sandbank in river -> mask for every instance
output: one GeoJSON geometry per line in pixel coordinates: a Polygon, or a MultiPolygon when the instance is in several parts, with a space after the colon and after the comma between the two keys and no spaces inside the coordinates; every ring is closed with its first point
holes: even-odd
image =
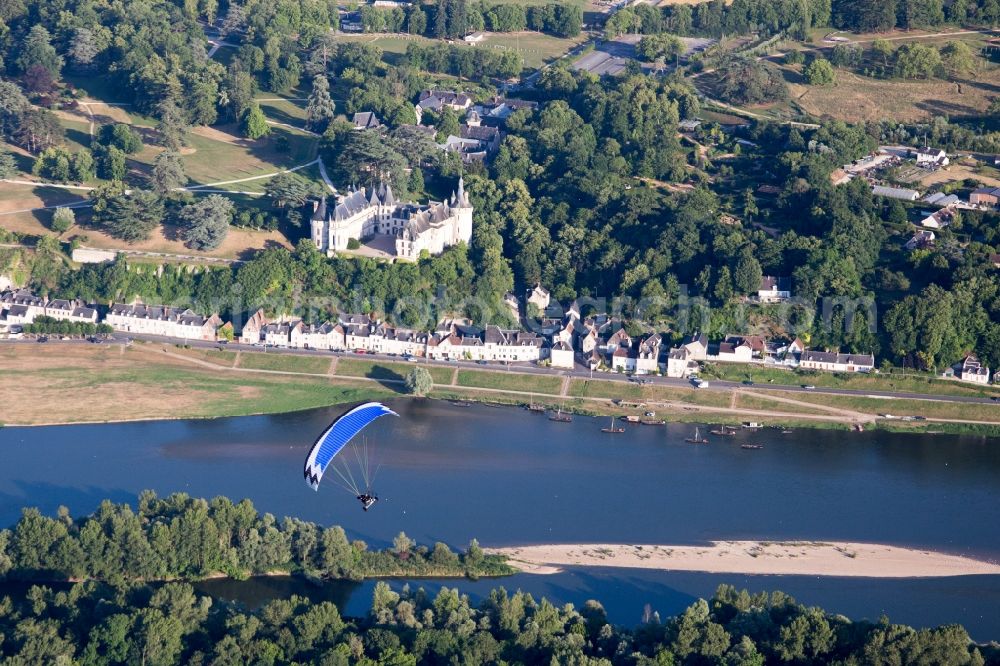
{"type": "Polygon", "coordinates": [[[488,549],[489,552],[508,556],[510,565],[526,573],[553,574],[568,566],[592,566],[753,575],[801,575],[888,578],[905,578],[1000,574],[1000,564],[932,551],[866,543],[827,542],[712,541],[711,545],[695,546],[588,544],[538,545],[488,549]]]}

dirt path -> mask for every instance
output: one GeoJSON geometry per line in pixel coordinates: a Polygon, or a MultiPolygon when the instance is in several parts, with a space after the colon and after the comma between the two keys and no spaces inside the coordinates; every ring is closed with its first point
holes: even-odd
{"type": "Polygon", "coordinates": [[[339,356],[334,356],[331,360],[329,368],[327,372],[328,375],[332,376],[336,375],[336,371],[338,364],[339,356]]]}
{"type": "Polygon", "coordinates": [[[780,403],[788,404],[811,409],[817,409],[844,416],[852,419],[856,421],[870,423],[875,421],[876,417],[872,414],[825,405],[818,403],[812,403],[789,398],[776,396],[763,392],[753,392],[752,395],[762,398],[780,403]]]}

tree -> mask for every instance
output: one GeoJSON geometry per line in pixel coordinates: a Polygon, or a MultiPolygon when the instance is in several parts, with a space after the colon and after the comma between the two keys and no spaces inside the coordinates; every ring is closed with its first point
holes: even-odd
{"type": "Polygon", "coordinates": [[[16,63],[22,72],[27,72],[32,66],[37,65],[45,69],[53,79],[58,79],[64,61],[51,42],[51,35],[43,25],[35,24],[26,36],[16,63]]]}
{"type": "Polygon", "coordinates": [[[319,189],[315,183],[295,173],[285,172],[272,177],[264,186],[265,195],[271,199],[276,207],[297,208],[302,206],[310,199],[319,195],[319,189]]]}
{"type": "Polygon", "coordinates": [[[73,209],[66,207],[59,207],[54,211],[52,222],[52,229],[59,233],[63,233],[71,228],[75,222],[75,215],[73,209]]]}
{"type": "Polygon", "coordinates": [[[776,101],[786,98],[788,93],[787,85],[780,70],[772,64],[741,56],[728,59],[719,69],[722,97],[728,101],[740,104],[758,104],[776,101]]]}
{"type": "Polygon", "coordinates": [[[18,171],[16,160],[12,154],[3,150],[0,154],[0,179],[7,179],[13,177],[18,171]]]}
{"type": "Polygon", "coordinates": [[[760,287],[762,278],[762,270],[759,262],[749,248],[742,252],[736,265],[733,277],[734,285],[738,293],[745,294],[752,294],[757,292],[760,287]]]}
{"type": "Polygon", "coordinates": [[[188,247],[202,251],[215,249],[224,241],[233,215],[233,204],[229,199],[217,194],[212,194],[205,198],[184,207],[178,212],[178,223],[183,229],[182,235],[188,247]]]}
{"type": "Polygon", "coordinates": [[[897,49],[895,57],[895,75],[905,79],[930,78],[936,76],[942,66],[941,55],[935,47],[917,43],[908,43],[897,49]]]}
{"type": "Polygon", "coordinates": [[[68,52],[68,55],[71,61],[77,68],[86,69],[90,67],[101,50],[97,43],[95,35],[93,31],[86,27],[77,27],[74,32],[68,52]]]}
{"type": "Polygon", "coordinates": [[[253,103],[256,87],[256,83],[252,75],[243,69],[238,62],[234,62],[227,70],[226,76],[221,85],[219,106],[224,110],[224,116],[228,119],[235,122],[240,120],[248,107],[253,103]]]}
{"type": "Polygon", "coordinates": [[[17,125],[11,134],[15,142],[32,153],[37,154],[50,147],[60,144],[64,136],[64,130],[61,124],[54,114],[45,109],[36,109],[30,108],[17,117],[17,125]]]}
{"type": "Polygon", "coordinates": [[[257,103],[253,102],[245,111],[241,120],[241,130],[246,137],[252,140],[256,140],[269,134],[270,129],[265,116],[257,103]]]}
{"type": "Polygon", "coordinates": [[[98,141],[104,145],[116,147],[126,154],[134,154],[142,150],[143,146],[142,140],[140,135],[128,125],[123,123],[113,123],[115,124],[105,125],[100,128],[98,135],[98,141]]]}
{"type": "Polygon", "coordinates": [[[83,182],[93,179],[95,175],[95,161],[90,150],[83,148],[73,155],[71,162],[71,177],[74,181],[83,182]]]}
{"type": "Polygon", "coordinates": [[[188,129],[188,124],[182,111],[172,99],[166,98],[158,105],[159,121],[157,127],[161,143],[167,150],[178,152],[186,143],[186,136],[188,129]]]}
{"type": "Polygon", "coordinates": [[[187,177],[182,159],[179,153],[167,150],[162,152],[156,157],[151,174],[150,182],[154,190],[163,196],[178,188],[183,187],[187,182],[187,177]]]}
{"type": "Polygon", "coordinates": [[[975,72],[977,68],[977,58],[971,49],[965,42],[950,41],[941,49],[940,54],[944,68],[950,78],[954,79],[969,75],[975,72]]]}
{"type": "Polygon", "coordinates": [[[335,115],[335,105],[329,94],[329,83],[324,73],[313,78],[313,87],[306,106],[307,126],[313,131],[322,133],[328,123],[335,115]]]}
{"type": "Polygon", "coordinates": [[[407,10],[406,21],[407,32],[410,34],[419,35],[424,34],[427,28],[427,21],[426,14],[419,3],[412,3],[407,10]]]}
{"type": "Polygon", "coordinates": [[[414,367],[407,375],[405,379],[405,388],[408,393],[418,396],[425,396],[433,387],[433,380],[429,372],[424,367],[414,367]]]}
{"type": "Polygon", "coordinates": [[[830,62],[822,58],[816,58],[805,69],[804,74],[810,85],[826,86],[831,85],[835,82],[836,77],[834,69],[830,62]]]}
{"type": "Polygon", "coordinates": [[[95,222],[105,227],[112,236],[130,243],[148,239],[153,229],[162,222],[164,214],[163,203],[155,193],[150,191],[134,190],[128,194],[120,187],[109,186],[95,191],[92,195],[95,201],[93,218],[95,222]]]}
{"type": "Polygon", "coordinates": [[[103,179],[110,180],[120,181],[124,180],[127,174],[127,165],[125,153],[115,146],[110,146],[105,148],[98,154],[97,163],[97,175],[103,179]]]}

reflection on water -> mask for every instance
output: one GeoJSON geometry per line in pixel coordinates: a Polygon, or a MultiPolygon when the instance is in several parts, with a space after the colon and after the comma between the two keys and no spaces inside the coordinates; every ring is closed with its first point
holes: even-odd
{"type": "MultiPolygon", "coordinates": [[[[103,498],[130,502],[145,487],[163,494],[180,491],[199,496],[249,497],[261,511],[343,526],[352,537],[383,547],[401,530],[421,542],[464,546],[472,536],[489,545],[557,542],[692,543],[715,539],[811,539],[868,541],[931,548],[1000,560],[1000,538],[990,526],[1000,524],[1000,446],[986,438],[799,430],[785,436],[772,429],[713,441],[707,447],[685,444],[694,427],[675,423],[667,427],[630,426],[627,434],[611,438],[599,432],[607,421],[578,417],[571,423],[555,423],[526,411],[479,406],[456,408],[442,402],[415,400],[393,404],[402,418],[377,420],[366,432],[384,463],[375,487],[383,501],[365,514],[345,491],[327,482],[315,493],[302,482],[301,466],[312,441],[345,408],[332,408],[295,414],[211,420],[0,429],[0,525],[13,524],[26,504],[53,515],[60,504],[77,513],[90,513],[103,498]],[[745,442],[764,442],[763,450],[740,449],[745,442]]],[[[912,623],[962,621],[971,627],[984,616],[991,637],[1000,637],[999,595],[979,595],[976,582],[886,581],[849,582],[789,577],[741,578],[761,588],[800,586],[802,601],[876,618],[892,597],[906,600],[892,616],[912,623]]],[[[709,596],[724,575],[574,572],[544,579],[524,577],[502,582],[578,603],[593,595],[621,608],[620,621],[634,621],[646,600],[676,609],[695,596],[709,596]]],[[[471,593],[493,587],[490,580],[460,584],[471,593]]],[[[349,606],[371,596],[368,582],[350,597],[349,606]]],[[[985,587],[997,591],[996,579],[985,578],[985,587]]]]}

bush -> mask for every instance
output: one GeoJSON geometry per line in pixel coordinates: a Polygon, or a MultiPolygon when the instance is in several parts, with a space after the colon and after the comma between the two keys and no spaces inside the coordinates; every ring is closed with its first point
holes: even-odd
{"type": "Polygon", "coordinates": [[[821,58],[817,58],[810,63],[805,69],[804,74],[810,85],[824,86],[831,85],[835,82],[836,77],[834,69],[830,62],[821,58]]]}
{"type": "Polygon", "coordinates": [[[361,245],[359,240],[351,237],[348,241],[347,249],[351,250],[355,250],[359,249],[361,245]]]}

